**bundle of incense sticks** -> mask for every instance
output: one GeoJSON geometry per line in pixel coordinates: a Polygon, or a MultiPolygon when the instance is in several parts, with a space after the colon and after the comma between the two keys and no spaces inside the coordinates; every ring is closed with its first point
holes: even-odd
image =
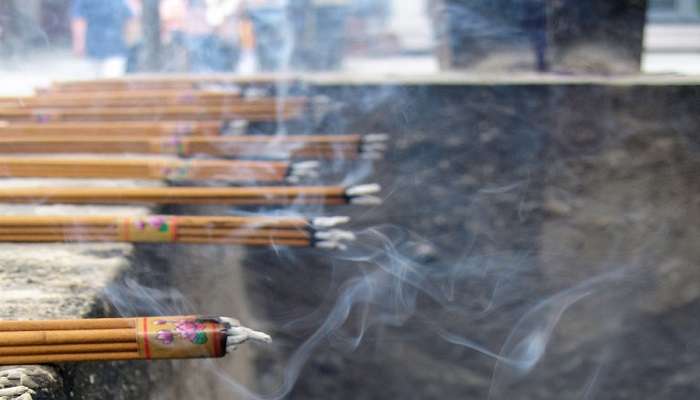
{"type": "Polygon", "coordinates": [[[145,179],[182,181],[215,180],[234,182],[282,182],[287,181],[296,182],[305,177],[317,176],[318,163],[313,162],[288,163],[288,162],[192,159],[192,160],[136,158],[118,158],[112,159],[92,158],[0,157],[0,176],[9,177],[77,178],[145,179]]]}
{"type": "Polygon", "coordinates": [[[50,93],[38,96],[20,97],[0,97],[0,105],[7,107],[58,107],[62,108],[79,107],[113,107],[146,106],[167,106],[192,104],[205,105],[222,105],[237,104],[247,100],[241,98],[240,90],[158,90],[154,91],[133,91],[70,93],[50,93]]]}
{"type": "Polygon", "coordinates": [[[162,121],[185,120],[221,120],[244,119],[257,122],[264,121],[290,120],[300,118],[306,109],[306,99],[290,99],[278,102],[266,100],[250,100],[240,103],[228,105],[186,105],[139,107],[102,107],[80,108],[18,108],[0,107],[0,121],[34,121],[38,122],[61,121],[67,122],[84,121],[162,121]]]}
{"type": "Polygon", "coordinates": [[[225,216],[154,216],[136,217],[114,216],[47,216],[27,215],[25,216],[0,216],[0,242],[26,243],[69,242],[116,242],[139,243],[172,243],[259,246],[315,247],[324,248],[344,248],[344,242],[354,240],[354,235],[350,232],[333,229],[328,229],[350,221],[345,217],[334,217],[310,219],[303,217],[247,217],[225,216]]]}
{"type": "Polygon", "coordinates": [[[283,159],[294,158],[329,158],[352,159],[362,157],[379,158],[386,147],[385,142],[387,136],[374,134],[365,136],[358,135],[316,136],[307,135],[291,136],[242,136],[159,138],[139,137],[26,137],[0,138],[0,154],[33,153],[37,154],[84,153],[118,154],[124,153],[176,155],[183,157],[202,155],[217,157],[283,159]]]}
{"type": "Polygon", "coordinates": [[[0,321],[0,365],[47,364],[69,362],[172,359],[219,358],[236,349],[238,345],[250,341],[270,343],[272,339],[267,335],[242,326],[237,320],[223,317],[175,316],[170,317],[117,318],[101,319],[26,321],[0,321]]]}
{"type": "Polygon", "coordinates": [[[86,122],[50,122],[42,123],[30,122],[0,123],[0,138],[32,137],[36,136],[43,137],[93,137],[97,136],[104,137],[163,137],[202,136],[219,136],[224,126],[221,121],[214,120],[212,121],[150,121],[86,122]]]}
{"type": "Polygon", "coordinates": [[[346,187],[197,187],[167,187],[147,188],[143,187],[75,188],[16,188],[0,187],[0,202],[9,203],[76,204],[146,204],[211,205],[301,205],[305,204],[342,205],[350,204],[367,205],[376,205],[381,203],[381,199],[376,196],[381,190],[381,186],[374,184],[346,187]]]}

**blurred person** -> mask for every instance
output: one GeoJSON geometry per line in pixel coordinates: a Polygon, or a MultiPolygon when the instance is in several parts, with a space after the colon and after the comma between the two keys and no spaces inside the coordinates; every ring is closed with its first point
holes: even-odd
{"type": "Polygon", "coordinates": [[[214,55],[216,44],[216,39],[213,34],[213,28],[209,25],[207,17],[207,6],[204,0],[186,0],[187,14],[187,18],[184,25],[185,39],[185,46],[187,50],[189,69],[192,72],[209,72],[217,69],[215,65],[214,55]]]}
{"type": "Polygon", "coordinates": [[[351,0],[311,0],[311,3],[314,8],[315,37],[313,53],[314,51],[314,68],[320,70],[334,70],[339,69],[342,65],[345,48],[346,23],[350,10],[351,0]]]}
{"type": "Polygon", "coordinates": [[[237,37],[230,34],[230,29],[226,29],[231,21],[224,15],[229,7],[231,12],[237,8],[232,6],[224,8],[214,7],[221,4],[210,5],[204,0],[163,0],[160,5],[162,35],[166,54],[166,69],[172,71],[207,72],[232,70],[238,58],[237,37]]]}
{"type": "Polygon", "coordinates": [[[545,72],[549,70],[549,64],[547,58],[548,43],[547,32],[547,24],[548,24],[546,0],[521,0],[522,13],[521,16],[521,25],[523,29],[528,36],[533,48],[536,60],[536,70],[540,72],[545,72]]]}
{"type": "Polygon", "coordinates": [[[255,50],[259,69],[263,71],[279,71],[284,65],[285,57],[291,52],[290,44],[287,39],[291,39],[288,35],[288,21],[287,16],[286,1],[282,0],[245,0],[242,4],[242,18],[249,20],[252,24],[255,43],[255,50]]]}
{"type": "Polygon", "coordinates": [[[169,72],[184,72],[188,70],[188,53],[186,45],[186,34],[185,30],[188,10],[186,0],[161,0],[159,5],[160,23],[163,62],[162,65],[163,70],[169,72]]]}
{"type": "Polygon", "coordinates": [[[163,43],[169,44],[172,43],[184,43],[185,28],[186,24],[188,9],[186,0],[161,0],[159,7],[161,22],[161,28],[163,43]]]}
{"type": "Polygon", "coordinates": [[[126,73],[132,73],[137,71],[139,67],[140,61],[139,57],[142,51],[143,46],[142,44],[143,40],[142,21],[143,7],[142,0],[126,0],[132,12],[133,16],[127,24],[126,28],[125,39],[127,47],[127,56],[126,73]]]}
{"type": "Polygon", "coordinates": [[[238,67],[238,72],[245,74],[247,74],[255,72],[256,66],[256,57],[255,52],[256,44],[253,24],[248,18],[244,18],[238,20],[238,31],[240,47],[240,61],[238,67]]]}
{"type": "Polygon", "coordinates": [[[85,56],[92,60],[95,66],[96,75],[100,77],[117,77],[125,74],[127,59],[127,45],[125,39],[125,31],[127,24],[134,15],[126,0],[74,0],[72,7],[72,26],[73,48],[75,53],[80,56],[85,56]]]}

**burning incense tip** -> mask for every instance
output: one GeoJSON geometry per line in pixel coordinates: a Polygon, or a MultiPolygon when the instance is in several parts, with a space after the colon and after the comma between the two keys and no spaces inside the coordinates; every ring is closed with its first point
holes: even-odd
{"type": "Polygon", "coordinates": [[[358,197],[354,197],[350,199],[350,203],[354,205],[370,206],[374,206],[381,205],[383,202],[382,198],[375,196],[360,196],[358,197]]]}
{"type": "Polygon", "coordinates": [[[351,232],[342,230],[329,230],[331,231],[317,232],[315,236],[316,241],[315,246],[319,248],[330,249],[336,249],[344,251],[348,248],[345,242],[355,241],[357,239],[355,234],[351,232]]]}
{"type": "Polygon", "coordinates": [[[312,219],[312,224],[314,228],[321,229],[331,228],[340,225],[346,224],[350,222],[350,218],[343,216],[338,216],[334,217],[320,217],[312,219]]]}
{"type": "Polygon", "coordinates": [[[361,158],[365,160],[376,161],[382,160],[384,158],[384,154],[379,152],[364,152],[362,153],[361,154],[361,158]]]}
{"type": "Polygon", "coordinates": [[[318,178],[319,174],[318,170],[320,165],[317,161],[309,161],[305,162],[295,163],[290,166],[290,170],[289,175],[287,179],[290,182],[294,183],[298,182],[302,179],[318,178]]]}
{"type": "Polygon", "coordinates": [[[231,352],[237,349],[239,345],[249,341],[257,342],[267,344],[271,343],[272,339],[269,335],[240,325],[238,321],[232,318],[220,317],[221,321],[230,325],[230,327],[227,331],[228,336],[226,345],[227,351],[231,352]]]}
{"type": "Polygon", "coordinates": [[[384,201],[379,197],[373,195],[381,192],[382,188],[379,184],[367,184],[365,185],[360,185],[348,188],[346,191],[346,196],[350,197],[350,203],[356,205],[380,205],[384,201]]]}
{"type": "Polygon", "coordinates": [[[362,147],[363,152],[369,152],[367,153],[376,152],[383,152],[387,150],[388,146],[384,143],[367,143],[369,144],[364,144],[362,147]]]}
{"type": "Polygon", "coordinates": [[[358,196],[363,196],[376,194],[381,192],[382,187],[378,184],[364,184],[366,185],[361,185],[350,187],[346,190],[346,194],[351,197],[358,196]]]}
{"type": "Polygon", "coordinates": [[[330,231],[317,232],[315,235],[316,239],[324,241],[333,241],[337,242],[342,241],[353,241],[357,239],[355,234],[349,231],[339,230],[328,230],[330,231]]]}
{"type": "Polygon", "coordinates": [[[366,143],[379,143],[388,141],[390,137],[388,134],[380,133],[375,133],[371,134],[368,134],[363,137],[363,141],[366,143]]]}

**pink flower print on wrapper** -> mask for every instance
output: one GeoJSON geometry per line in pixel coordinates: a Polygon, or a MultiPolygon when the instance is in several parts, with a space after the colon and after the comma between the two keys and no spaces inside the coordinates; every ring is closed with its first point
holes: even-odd
{"type": "Polygon", "coordinates": [[[181,321],[176,324],[176,330],[178,334],[182,337],[195,344],[205,344],[207,341],[207,337],[204,331],[206,327],[204,324],[199,323],[189,320],[191,321],[181,321]]]}
{"type": "Polygon", "coordinates": [[[174,341],[175,337],[173,333],[170,331],[166,330],[162,330],[157,333],[156,338],[157,340],[166,345],[171,345],[174,341]]]}
{"type": "Polygon", "coordinates": [[[148,224],[152,227],[156,229],[161,232],[167,232],[169,229],[167,218],[162,216],[153,216],[148,219],[148,224]]]}

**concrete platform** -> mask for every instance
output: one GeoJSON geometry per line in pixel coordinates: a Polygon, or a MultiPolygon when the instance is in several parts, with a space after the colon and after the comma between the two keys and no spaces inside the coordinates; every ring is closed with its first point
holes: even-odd
{"type": "MultiPolygon", "coordinates": [[[[118,315],[105,297],[105,290],[115,283],[133,267],[134,246],[127,244],[0,244],[0,280],[2,287],[0,294],[0,319],[69,319],[118,315]]],[[[96,390],[95,386],[108,375],[111,381],[114,374],[107,374],[104,366],[77,366],[0,368],[0,398],[36,399],[103,398],[108,394],[105,387],[96,390]],[[6,397],[2,393],[15,393],[6,397]]],[[[0,213],[7,215],[106,215],[117,214],[138,216],[149,214],[152,210],[144,207],[35,205],[6,205],[0,205],[0,213]]],[[[76,184],[82,186],[116,186],[121,184],[108,181],[85,181],[26,179],[2,179],[0,185],[6,186],[39,187],[64,186],[76,184]]],[[[113,386],[108,392],[115,398],[133,398],[143,393],[143,386],[113,386]]],[[[140,185],[159,185],[154,182],[120,182],[123,186],[140,185]]],[[[124,375],[122,382],[129,381],[129,375],[124,375]]]]}

